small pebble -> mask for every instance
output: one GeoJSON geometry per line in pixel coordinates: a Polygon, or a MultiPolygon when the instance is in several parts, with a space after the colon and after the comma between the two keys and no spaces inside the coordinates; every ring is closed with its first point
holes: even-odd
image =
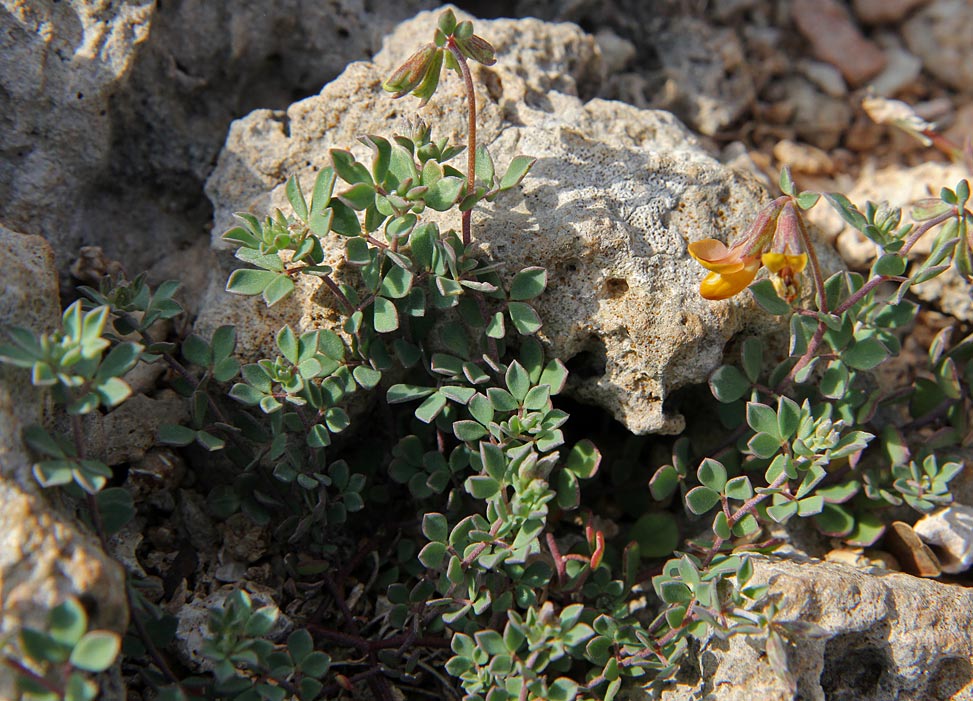
{"type": "Polygon", "coordinates": [[[853,9],[857,18],[864,24],[890,24],[899,22],[915,9],[920,6],[926,4],[929,0],[854,0],[853,9]]]}
{"type": "Polygon", "coordinates": [[[826,152],[811,145],[798,143],[786,139],[779,142],[774,146],[773,155],[782,165],[788,166],[794,170],[813,175],[829,174],[833,172],[834,168],[833,162],[826,152]]]}
{"type": "Polygon", "coordinates": [[[914,527],[915,532],[925,543],[937,546],[943,572],[954,574],[965,571],[973,565],[973,507],[962,504],[954,503],[935,513],[927,515],[918,521],[914,527]]]}
{"type": "Polygon", "coordinates": [[[885,68],[869,83],[869,87],[877,94],[886,97],[893,97],[920,77],[922,67],[922,63],[920,59],[904,49],[887,49],[885,53],[887,61],[885,68]]]}
{"type": "Polygon", "coordinates": [[[816,61],[803,60],[797,65],[803,75],[825,93],[833,97],[844,97],[848,92],[846,83],[837,68],[827,63],[816,61]]]}
{"type": "Polygon", "coordinates": [[[884,543],[884,548],[893,555],[902,567],[903,571],[922,577],[935,577],[942,573],[941,565],[936,555],[918,536],[911,526],[901,521],[896,521],[891,524],[886,532],[884,543]]]}
{"type": "Polygon", "coordinates": [[[835,66],[851,86],[857,87],[876,75],[885,67],[886,59],[883,51],[871,41],[864,37],[843,5],[834,0],[795,0],[792,7],[792,17],[800,33],[810,42],[813,53],[819,59],[835,66]]]}

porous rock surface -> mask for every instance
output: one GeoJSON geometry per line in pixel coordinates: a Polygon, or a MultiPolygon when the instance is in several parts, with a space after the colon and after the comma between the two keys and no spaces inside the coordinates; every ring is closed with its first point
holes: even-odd
{"type": "MultiPolygon", "coordinates": [[[[29,372],[9,366],[0,366],[0,641],[25,626],[46,628],[48,611],[69,596],[84,597],[91,617],[91,627],[125,632],[128,617],[122,568],[102,551],[95,539],[69,518],[53,508],[32,475],[32,461],[21,439],[22,428],[43,419],[42,394],[30,387],[29,372]]],[[[0,293],[0,326],[11,325],[23,326],[39,332],[56,328],[60,319],[56,276],[51,248],[40,236],[21,235],[0,226],[0,293]]],[[[0,698],[14,698],[11,675],[0,672],[0,698]]]]}
{"type": "Polygon", "coordinates": [[[847,565],[815,561],[792,561],[755,558],[754,582],[770,583],[770,594],[777,602],[779,631],[793,630],[787,649],[788,678],[775,672],[760,644],[741,636],[722,641],[712,639],[690,666],[701,675],[698,681],[680,685],[662,694],[663,701],[686,701],[705,698],[720,701],[789,701],[798,698],[808,701],[925,701],[973,698],[973,591],[904,574],[880,571],[869,573],[847,565]]]}
{"type": "MultiPolygon", "coordinates": [[[[732,236],[744,228],[767,197],[755,182],[742,179],[710,157],[672,115],[597,99],[584,104],[576,97],[578,82],[593,80],[604,71],[595,41],[574,25],[527,20],[479,22],[477,31],[497,46],[499,61],[493,68],[475,67],[480,137],[501,169],[517,153],[538,158],[521,190],[473,213],[473,230],[485,256],[498,261],[508,275],[527,265],[541,265],[549,271],[548,291],[536,304],[544,324],[542,339],[573,371],[571,390],[580,399],[604,407],[636,434],[679,432],[683,418],[665,411],[662,404],[676,388],[703,381],[721,361],[723,345],[753,317],[748,301],[706,302],[697,293],[703,270],[687,256],[687,242],[712,236],[732,236]]],[[[397,28],[373,63],[355,63],[314,97],[293,104],[286,112],[257,111],[234,123],[207,190],[214,207],[214,246],[225,248],[218,235],[233,224],[232,212],[249,211],[262,216],[273,207],[286,208],[283,182],[294,173],[309,187],[316,170],[328,164],[328,148],[352,146],[362,134],[406,133],[418,102],[393,101],[381,89],[381,80],[411,53],[434,24],[436,14],[424,13],[397,28]]],[[[305,287],[278,309],[265,310],[261,301],[230,299],[223,291],[227,268],[216,273],[197,326],[205,334],[224,323],[238,323],[238,346],[246,357],[270,352],[275,331],[285,319],[300,329],[339,323],[329,294],[317,286],[305,287]]],[[[460,82],[450,74],[437,95],[418,115],[434,126],[433,136],[465,141],[465,120],[460,82]]],[[[340,266],[343,242],[336,236],[325,242],[330,263],[340,266]]],[[[441,224],[458,228],[456,215],[441,224]]],[[[359,158],[368,161],[367,150],[356,148],[359,158]]]]}

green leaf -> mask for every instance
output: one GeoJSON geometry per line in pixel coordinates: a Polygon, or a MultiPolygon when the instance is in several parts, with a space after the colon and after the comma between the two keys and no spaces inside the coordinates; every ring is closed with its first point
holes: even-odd
{"type": "Polygon", "coordinates": [[[360,236],[362,232],[361,224],[353,209],[339,200],[332,199],[330,205],[332,213],[330,230],[338,234],[351,237],[360,236]]]}
{"type": "Polygon", "coordinates": [[[340,201],[356,211],[362,211],[374,204],[376,191],[373,185],[369,183],[358,183],[338,194],[340,201]]]}
{"type": "Polygon", "coordinates": [[[751,384],[747,377],[734,366],[725,365],[716,369],[709,378],[710,391],[717,400],[723,403],[730,403],[738,400],[745,396],[750,389],[751,384]]]}
{"type": "Polygon", "coordinates": [[[453,432],[457,439],[466,442],[474,442],[488,435],[488,430],[482,425],[476,421],[464,420],[453,422],[453,432]]]}
{"type": "Polygon", "coordinates": [[[356,382],[364,389],[372,389],[378,385],[382,377],[382,372],[366,365],[359,365],[354,368],[353,375],[356,382]]]}
{"type": "Polygon", "coordinates": [[[535,333],[541,328],[542,323],[536,311],[528,304],[521,302],[512,301],[508,303],[508,312],[515,329],[522,335],[530,335],[535,333]]]}
{"type": "Polygon", "coordinates": [[[284,325],[279,331],[276,337],[276,343],[283,356],[293,365],[297,365],[299,361],[299,347],[298,338],[289,325],[284,325]]]}
{"type": "Polygon", "coordinates": [[[849,389],[849,385],[850,375],[847,366],[839,360],[834,360],[829,363],[818,384],[818,388],[822,395],[831,399],[840,399],[845,396],[849,389]]]}
{"type": "Polygon", "coordinates": [[[709,458],[707,458],[702,461],[697,471],[697,476],[701,484],[716,492],[722,492],[726,484],[727,476],[725,467],[719,462],[709,458]]]}
{"type": "Polygon", "coordinates": [[[479,145],[476,150],[475,171],[475,178],[485,183],[488,187],[492,187],[495,176],[495,169],[493,160],[488,151],[483,145],[479,145]]]}
{"type": "Polygon", "coordinates": [[[425,204],[434,210],[442,212],[450,209],[456,202],[464,186],[464,182],[462,178],[451,176],[447,176],[438,180],[429,188],[424,197],[425,204]]]}
{"type": "Polygon", "coordinates": [[[447,399],[443,394],[436,392],[427,398],[415,411],[416,418],[425,423],[431,423],[440,413],[447,403],[447,399]]]}
{"type": "Polygon", "coordinates": [[[264,288],[262,296],[268,306],[272,306],[284,299],[295,289],[295,284],[291,278],[285,274],[280,274],[264,288]]]}
{"type": "Polygon", "coordinates": [[[649,482],[650,493],[655,501],[663,501],[673,494],[678,486],[679,482],[679,473],[673,465],[664,465],[657,470],[649,482]]]}
{"type": "Polygon", "coordinates": [[[535,158],[524,156],[516,156],[510,163],[498,186],[501,191],[511,189],[519,184],[536,161],[535,158]]]}
{"type": "Polygon", "coordinates": [[[777,414],[771,407],[757,402],[748,402],[747,407],[747,421],[749,425],[754,431],[766,433],[779,440],[780,439],[777,414]]]}
{"type": "Polygon", "coordinates": [[[741,501],[745,501],[749,499],[755,494],[751,482],[747,476],[738,476],[727,481],[725,487],[725,494],[728,498],[741,501]]]}
{"type": "Polygon", "coordinates": [[[781,396],[778,402],[777,417],[777,434],[781,437],[782,441],[788,440],[796,434],[800,424],[801,418],[801,408],[796,402],[785,396],[781,396]]]}
{"type": "Polygon", "coordinates": [[[511,284],[508,297],[512,300],[530,300],[542,294],[546,288],[547,284],[547,273],[546,269],[534,266],[523,269],[516,274],[511,284]]]}
{"type": "Polygon", "coordinates": [[[435,542],[439,542],[446,543],[448,538],[448,524],[445,516],[441,513],[431,512],[424,515],[422,521],[422,531],[428,540],[435,542]]]}
{"type": "Polygon", "coordinates": [[[357,161],[351,153],[345,150],[337,149],[331,149],[330,153],[333,165],[337,175],[350,184],[363,183],[374,184],[372,180],[371,175],[365,166],[357,161]]]}
{"type": "Polygon", "coordinates": [[[118,487],[114,487],[103,490],[96,495],[96,500],[105,533],[110,536],[118,532],[135,517],[134,503],[130,493],[125,489],[118,487]]]}
{"type": "Polygon", "coordinates": [[[469,477],[466,481],[465,485],[466,491],[475,498],[483,500],[489,499],[496,495],[500,492],[500,483],[491,477],[487,476],[478,475],[469,477]]]}
{"type": "MultiPolygon", "coordinates": [[[[49,634],[50,639],[65,646],[72,647],[81,639],[88,627],[88,617],[83,607],[77,599],[70,597],[50,611],[49,634]]],[[[34,658],[39,660],[48,658],[39,657],[31,653],[34,658]]]]}
{"type": "Polygon", "coordinates": [[[96,377],[96,382],[112,377],[120,377],[134,367],[139,360],[143,348],[140,344],[132,342],[124,342],[115,346],[102,361],[96,377]]]}
{"type": "Polygon", "coordinates": [[[331,663],[331,659],[326,653],[319,651],[313,651],[301,662],[301,669],[303,673],[317,679],[321,678],[329,671],[331,663]]]}
{"type": "Polygon", "coordinates": [[[745,340],[742,345],[741,358],[743,369],[750,382],[755,382],[759,379],[763,366],[763,343],[756,338],[750,337],[745,340]]]}
{"type": "Polygon", "coordinates": [[[725,512],[719,510],[715,517],[712,526],[713,533],[719,538],[726,540],[732,537],[731,529],[725,512]]]}
{"type": "Polygon", "coordinates": [[[875,337],[868,337],[861,339],[857,339],[852,347],[842,354],[841,359],[846,365],[854,369],[863,370],[869,370],[877,366],[889,357],[890,353],[887,347],[875,337]]]}
{"type": "Polygon", "coordinates": [[[411,289],[413,280],[413,275],[410,271],[395,265],[393,265],[382,281],[379,289],[379,293],[387,298],[396,299],[400,299],[408,295],[411,289]]]}
{"type": "Polygon", "coordinates": [[[826,535],[834,537],[843,537],[851,533],[855,525],[855,520],[851,515],[842,505],[824,503],[821,513],[812,517],[819,530],[826,535]]]}
{"type": "Polygon", "coordinates": [[[680,535],[676,520],[673,515],[667,512],[651,512],[643,515],[633,525],[629,533],[629,539],[637,542],[639,552],[643,558],[650,559],[668,557],[679,544],[680,535]]]}
{"type": "Polygon", "coordinates": [[[86,633],[80,640],[74,648],[69,659],[70,663],[76,668],[91,672],[102,672],[112,665],[116,658],[120,649],[121,641],[120,636],[112,632],[99,630],[86,633]]]}
{"type": "Polygon", "coordinates": [[[794,501],[783,501],[785,502],[768,507],[767,510],[768,515],[775,521],[779,523],[784,523],[798,512],[798,502],[794,501]]]}
{"type": "Polygon", "coordinates": [[[593,442],[587,439],[583,439],[574,445],[568,456],[565,466],[565,469],[575,474],[578,478],[585,479],[593,477],[596,473],[599,467],[602,455],[593,442]]]}
{"type": "Polygon", "coordinates": [[[701,515],[706,513],[719,503],[720,499],[720,494],[709,487],[703,486],[699,486],[692,489],[686,494],[685,499],[687,507],[691,512],[697,515],[701,515]]]}
{"type": "Polygon", "coordinates": [[[390,404],[395,404],[418,400],[427,397],[435,392],[436,388],[416,385],[396,384],[389,388],[386,397],[386,401],[390,404]]]}
{"type": "Polygon", "coordinates": [[[285,187],[286,196],[295,213],[301,220],[306,222],[308,218],[308,207],[297,176],[293,174],[287,181],[285,187]]]}
{"type": "Polygon", "coordinates": [[[519,402],[522,402],[530,389],[530,378],[523,366],[518,361],[513,361],[508,368],[505,377],[505,383],[512,396],[519,402]]]}
{"type": "Polygon", "coordinates": [[[428,569],[437,569],[441,566],[446,553],[446,544],[443,542],[430,542],[423,547],[418,556],[419,561],[428,569]]]}
{"type": "Polygon", "coordinates": [[[226,286],[226,291],[236,294],[247,295],[254,295],[261,294],[269,284],[271,284],[277,277],[277,273],[265,270],[245,269],[237,269],[232,272],[229,277],[226,286]]]}
{"type": "Polygon", "coordinates": [[[770,458],[777,454],[781,447],[781,442],[779,438],[767,433],[760,432],[751,437],[747,444],[750,451],[756,456],[760,458],[770,458]]]}
{"type": "Polygon", "coordinates": [[[754,299],[764,310],[773,315],[785,315],[790,313],[791,309],[790,305],[778,296],[774,288],[772,281],[766,279],[756,282],[748,287],[754,299]]]}
{"type": "Polygon", "coordinates": [[[398,329],[399,325],[398,313],[394,303],[383,297],[376,297],[373,306],[373,326],[376,332],[381,333],[390,333],[398,329]]]}

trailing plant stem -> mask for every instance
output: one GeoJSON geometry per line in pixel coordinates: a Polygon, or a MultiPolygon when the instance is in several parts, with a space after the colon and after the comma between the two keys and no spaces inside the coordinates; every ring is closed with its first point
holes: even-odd
{"type": "MultiPolygon", "coordinates": [[[[451,35],[447,41],[447,47],[458,64],[463,75],[467,94],[468,112],[467,176],[467,195],[473,195],[475,188],[475,164],[477,143],[476,142],[476,99],[472,75],[465,57],[456,44],[454,39],[451,35]]],[[[472,242],[471,223],[472,210],[467,210],[462,213],[462,233],[464,246],[468,246],[472,242]]]]}

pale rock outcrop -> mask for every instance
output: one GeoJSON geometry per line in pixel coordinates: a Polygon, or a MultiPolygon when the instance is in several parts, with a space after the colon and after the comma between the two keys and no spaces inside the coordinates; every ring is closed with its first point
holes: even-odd
{"type": "MultiPolygon", "coordinates": [[[[549,270],[549,290],[536,304],[543,321],[542,340],[574,370],[571,388],[577,398],[603,406],[635,433],[679,432],[684,420],[662,408],[665,401],[679,387],[704,381],[721,360],[723,345],[737,332],[758,323],[747,298],[714,304],[698,297],[698,285],[704,271],[687,256],[687,242],[712,236],[732,236],[746,227],[767,196],[753,181],[743,180],[708,155],[672,115],[597,99],[583,104],[576,96],[576,84],[603,71],[596,42],[575,26],[529,20],[478,22],[478,32],[497,46],[499,59],[495,67],[475,67],[480,143],[487,145],[500,168],[521,152],[539,159],[519,192],[474,212],[474,235],[486,256],[499,262],[508,275],[527,265],[541,265],[549,270]]],[[[261,215],[275,207],[286,208],[283,183],[293,173],[309,186],[316,170],[328,163],[328,148],[353,146],[361,134],[407,132],[407,120],[417,114],[434,127],[433,136],[466,139],[461,83],[448,75],[435,99],[417,113],[417,102],[392,101],[380,88],[381,79],[410,54],[435,23],[435,14],[425,13],[397,28],[373,63],[355,63],[317,96],[295,103],[285,112],[257,111],[233,125],[207,191],[215,207],[214,246],[225,248],[218,235],[233,224],[232,212],[246,210],[261,215]]],[[[271,351],[274,333],[285,319],[301,329],[338,323],[330,294],[315,287],[301,287],[296,298],[272,310],[224,294],[225,270],[217,272],[197,326],[205,335],[223,323],[238,323],[238,347],[247,358],[271,351]]],[[[325,242],[330,262],[340,267],[343,242],[336,236],[325,242]]],[[[441,223],[458,228],[457,216],[441,223]]],[[[352,150],[368,159],[361,146],[352,150]]]]}
{"type": "Polygon", "coordinates": [[[786,646],[789,675],[781,675],[771,666],[759,640],[737,636],[724,641],[711,640],[691,664],[701,676],[698,681],[679,685],[661,695],[662,701],[685,701],[704,698],[716,701],[790,701],[796,697],[810,701],[840,700],[869,701],[927,701],[933,699],[968,699],[973,695],[973,636],[973,591],[904,574],[874,570],[870,573],[846,565],[816,561],[771,560],[756,557],[754,582],[770,583],[769,596],[776,600],[779,612],[775,619],[779,630],[790,638],[786,646]]]}

